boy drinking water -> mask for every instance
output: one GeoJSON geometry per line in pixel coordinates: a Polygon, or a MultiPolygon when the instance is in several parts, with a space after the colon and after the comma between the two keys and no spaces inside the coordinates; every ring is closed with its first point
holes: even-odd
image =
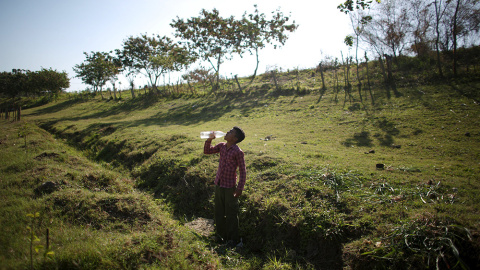
{"type": "Polygon", "coordinates": [[[213,131],[205,142],[204,147],[204,154],[209,154],[220,153],[219,164],[215,180],[215,196],[214,200],[215,208],[214,214],[215,224],[215,229],[217,234],[223,241],[227,241],[228,245],[235,246],[240,242],[239,233],[238,211],[239,213],[238,198],[242,194],[246,180],[246,170],[243,151],[236,145],[245,139],[245,133],[240,127],[233,127],[224,137],[225,142],[219,143],[211,147],[211,143],[215,136],[213,131]],[[239,172],[239,178],[237,184],[237,167],[239,172]]]}

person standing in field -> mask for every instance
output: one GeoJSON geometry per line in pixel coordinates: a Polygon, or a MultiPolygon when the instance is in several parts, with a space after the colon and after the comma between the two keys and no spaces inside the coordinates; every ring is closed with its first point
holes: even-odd
{"type": "Polygon", "coordinates": [[[225,135],[224,140],[227,142],[221,142],[212,147],[211,143],[215,136],[213,131],[205,142],[204,147],[204,154],[211,154],[220,153],[219,164],[216,176],[214,183],[215,187],[214,203],[215,207],[214,213],[215,227],[216,233],[220,240],[228,242],[226,243],[233,247],[240,243],[238,214],[239,212],[238,197],[242,194],[246,180],[246,169],[243,151],[236,145],[245,139],[245,132],[240,128],[235,126],[225,135]],[[237,167],[239,172],[238,183],[237,182],[237,167]]]}

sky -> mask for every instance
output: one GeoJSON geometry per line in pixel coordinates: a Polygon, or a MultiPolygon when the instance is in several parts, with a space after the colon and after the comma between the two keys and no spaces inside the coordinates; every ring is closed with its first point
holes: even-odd
{"type": "MultiPolygon", "coordinates": [[[[271,12],[279,8],[285,15],[289,14],[299,27],[295,32],[290,33],[285,45],[279,49],[269,45],[260,52],[260,62],[258,74],[264,73],[269,67],[275,66],[284,70],[297,68],[302,69],[314,67],[327,56],[340,57],[340,51],[347,55],[348,49],[343,43],[344,38],[352,32],[348,16],[336,9],[342,0],[243,0],[239,1],[221,0],[140,0],[133,1],[121,0],[85,0],[81,1],[67,0],[0,0],[0,72],[5,71],[10,72],[14,69],[24,69],[35,71],[44,68],[67,72],[70,79],[70,88],[66,91],[81,91],[87,87],[75,73],[72,68],[85,60],[84,52],[100,51],[107,52],[121,48],[124,40],[131,36],[138,36],[142,34],[166,36],[174,38],[175,29],[169,24],[178,17],[184,19],[198,16],[202,9],[211,10],[216,8],[222,17],[236,16],[239,20],[244,12],[252,13],[256,3],[260,12],[270,17],[271,12]]],[[[243,58],[237,57],[224,63],[220,68],[221,75],[230,78],[236,75],[241,77],[252,75],[256,64],[256,58],[247,54],[243,58]]],[[[122,76],[116,88],[127,89],[129,84],[122,76]]],[[[144,77],[138,76],[135,82],[137,86],[144,86],[148,82],[144,77]]],[[[176,82],[176,74],[171,74],[170,82],[176,82]]],[[[199,62],[191,68],[199,66],[199,62]]],[[[203,66],[208,67],[204,62],[203,66]]]]}

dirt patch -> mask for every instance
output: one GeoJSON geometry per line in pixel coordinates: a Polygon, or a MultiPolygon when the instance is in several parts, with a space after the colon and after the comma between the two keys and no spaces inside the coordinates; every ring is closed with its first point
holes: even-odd
{"type": "Polygon", "coordinates": [[[213,219],[209,219],[203,218],[199,217],[201,218],[197,218],[197,219],[185,224],[185,226],[193,230],[197,233],[203,236],[207,237],[214,233],[214,221],[213,219]]]}
{"type": "Polygon", "coordinates": [[[111,126],[107,126],[100,129],[99,131],[105,135],[109,135],[115,132],[116,130],[116,128],[115,127],[110,125],[111,126]]]}
{"type": "Polygon", "coordinates": [[[35,157],[36,160],[41,160],[45,158],[55,158],[59,157],[59,154],[54,152],[49,153],[45,152],[35,157]]]}

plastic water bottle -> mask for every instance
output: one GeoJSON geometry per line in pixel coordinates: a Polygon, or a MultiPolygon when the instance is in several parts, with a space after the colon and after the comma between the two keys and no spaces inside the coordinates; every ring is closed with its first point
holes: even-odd
{"type": "MultiPolygon", "coordinates": [[[[211,131],[205,131],[200,133],[200,138],[203,139],[207,139],[209,138],[211,133],[213,132],[211,131]]],[[[213,131],[214,135],[215,133],[215,138],[220,138],[225,136],[227,134],[221,131],[213,131]]]]}

